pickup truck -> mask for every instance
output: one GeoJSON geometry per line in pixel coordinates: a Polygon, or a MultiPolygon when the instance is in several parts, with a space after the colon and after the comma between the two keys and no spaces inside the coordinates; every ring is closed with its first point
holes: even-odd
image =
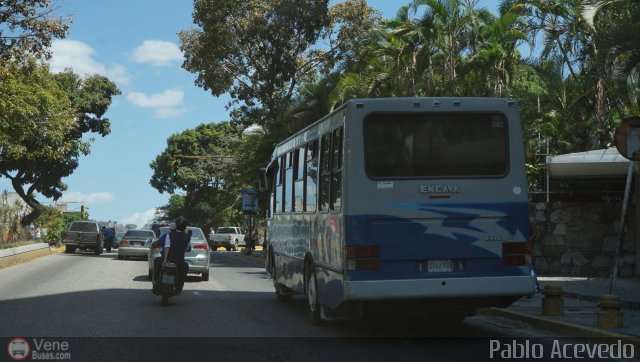
{"type": "Polygon", "coordinates": [[[242,230],[240,227],[230,226],[225,226],[223,227],[219,227],[215,233],[210,235],[209,246],[214,250],[222,246],[228,251],[232,250],[237,251],[240,246],[245,246],[244,235],[242,230]]]}
{"type": "Polygon", "coordinates": [[[94,251],[96,255],[102,254],[103,244],[103,236],[101,232],[100,225],[95,221],[73,221],[70,226],[64,238],[64,242],[66,246],[65,253],[74,253],[76,249],[85,250],[89,249],[94,251]]]}

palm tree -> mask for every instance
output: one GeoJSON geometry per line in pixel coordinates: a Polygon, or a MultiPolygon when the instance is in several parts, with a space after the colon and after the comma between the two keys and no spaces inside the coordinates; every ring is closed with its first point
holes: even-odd
{"type": "Polygon", "coordinates": [[[471,24],[474,1],[463,3],[459,0],[414,0],[412,6],[416,12],[424,10],[420,23],[429,26],[430,38],[436,49],[435,59],[440,63],[441,86],[446,95],[458,95],[459,67],[464,53],[468,51],[472,36],[471,24]]]}
{"type": "Polygon", "coordinates": [[[482,13],[483,25],[479,27],[475,36],[474,49],[470,54],[467,61],[468,73],[472,73],[476,84],[468,86],[467,95],[484,96],[505,96],[508,92],[508,87],[514,76],[521,58],[517,47],[519,43],[527,41],[527,36],[519,27],[522,19],[515,13],[507,12],[498,17],[488,14],[482,13]]]}
{"type": "Polygon", "coordinates": [[[637,112],[640,99],[639,89],[640,77],[640,38],[636,37],[640,29],[640,5],[637,1],[621,0],[582,0],[581,5],[582,13],[588,23],[596,34],[596,41],[601,52],[608,55],[610,62],[607,70],[612,77],[622,84],[626,85],[626,103],[637,112]]]}

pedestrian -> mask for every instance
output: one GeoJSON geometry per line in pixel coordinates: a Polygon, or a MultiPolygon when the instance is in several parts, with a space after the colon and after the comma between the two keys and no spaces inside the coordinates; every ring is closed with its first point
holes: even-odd
{"type": "Polygon", "coordinates": [[[107,251],[108,252],[112,252],[111,251],[115,237],[115,228],[107,227],[103,226],[102,229],[103,238],[103,242],[104,246],[107,251]]]}
{"type": "Polygon", "coordinates": [[[36,225],[35,229],[33,233],[34,237],[34,240],[39,241],[41,238],[41,230],[39,226],[40,225],[36,225]]]}

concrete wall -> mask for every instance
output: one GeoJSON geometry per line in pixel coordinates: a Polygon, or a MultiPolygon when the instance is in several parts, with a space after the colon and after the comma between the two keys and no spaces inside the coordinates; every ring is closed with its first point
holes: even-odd
{"type": "Polygon", "coordinates": [[[55,252],[55,250],[51,250],[50,246],[46,243],[38,243],[7,249],[0,250],[0,269],[25,261],[33,259],[40,256],[49,255],[55,252]]]}
{"type": "MultiPolygon", "coordinates": [[[[618,236],[618,227],[622,205],[621,202],[575,203],[563,202],[541,203],[531,204],[531,216],[535,233],[533,250],[538,275],[587,276],[611,276],[618,236]]],[[[636,255],[638,248],[638,224],[632,207],[630,209],[619,261],[618,276],[623,277],[630,277],[639,274],[636,255]]]]}

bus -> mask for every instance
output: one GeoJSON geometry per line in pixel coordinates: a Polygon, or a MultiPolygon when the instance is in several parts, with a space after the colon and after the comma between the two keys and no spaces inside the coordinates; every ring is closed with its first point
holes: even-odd
{"type": "Polygon", "coordinates": [[[535,281],[531,271],[529,209],[523,143],[518,104],[515,100],[498,98],[422,98],[351,99],[329,114],[278,144],[263,175],[268,195],[266,268],[273,281],[278,301],[288,302],[295,293],[306,296],[307,313],[314,323],[361,316],[366,303],[400,302],[409,306],[459,320],[472,315],[481,307],[506,307],[520,298],[535,293],[535,281]]]}

